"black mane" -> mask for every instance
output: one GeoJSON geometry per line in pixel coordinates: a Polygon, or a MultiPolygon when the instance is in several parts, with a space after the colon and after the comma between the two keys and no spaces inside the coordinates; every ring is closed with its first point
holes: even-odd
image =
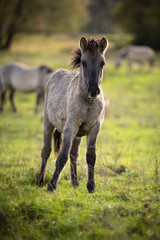
{"type": "MultiPolygon", "coordinates": [[[[78,47],[77,50],[76,48],[73,52],[73,55],[71,64],[72,68],[76,68],[80,67],[81,57],[82,56],[81,51],[78,47]]],[[[94,54],[98,51],[99,45],[100,40],[98,38],[97,40],[93,38],[92,39],[88,39],[87,44],[87,49],[85,50],[89,50],[92,54],[94,54]]]]}

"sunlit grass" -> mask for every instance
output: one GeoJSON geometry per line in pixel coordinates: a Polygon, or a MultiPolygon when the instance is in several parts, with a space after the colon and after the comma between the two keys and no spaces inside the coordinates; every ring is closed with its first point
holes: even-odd
{"type": "MultiPolygon", "coordinates": [[[[46,185],[42,188],[36,187],[36,179],[40,169],[41,157],[43,123],[40,119],[40,115],[34,116],[35,94],[28,94],[16,93],[15,100],[18,113],[12,113],[10,105],[6,100],[4,113],[0,113],[0,233],[0,239],[33,239],[107,239],[158,239],[160,234],[160,218],[159,211],[160,205],[159,188],[159,179],[160,113],[159,109],[160,97],[160,85],[159,80],[160,72],[158,55],[155,69],[151,72],[146,65],[141,71],[136,67],[131,73],[125,63],[118,71],[114,66],[114,57],[116,53],[116,46],[123,46],[122,37],[111,36],[111,49],[107,59],[102,87],[105,95],[111,102],[97,142],[97,159],[95,171],[96,190],[95,194],[88,194],[86,187],[87,177],[87,169],[85,157],[86,151],[86,137],[82,141],[78,163],[79,188],[74,189],[70,184],[70,165],[69,160],[62,173],[57,190],[52,193],[46,191],[47,185],[53,174],[56,158],[52,152],[48,162],[46,176],[46,185]]],[[[29,65],[46,64],[56,69],[61,68],[69,68],[71,50],[77,46],[79,37],[59,36],[38,36],[34,35],[29,37],[23,36],[18,36],[9,52],[1,52],[0,65],[13,61],[19,61],[29,65]]]]}

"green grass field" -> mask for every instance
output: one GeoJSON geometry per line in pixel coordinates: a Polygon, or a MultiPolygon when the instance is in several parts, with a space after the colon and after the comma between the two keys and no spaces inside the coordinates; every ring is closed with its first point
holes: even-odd
{"type": "MultiPolygon", "coordinates": [[[[146,65],[142,70],[138,65],[131,73],[125,64],[119,69],[114,68],[114,58],[118,47],[125,46],[131,37],[116,36],[108,35],[110,47],[108,51],[102,86],[105,96],[109,99],[110,103],[107,116],[104,121],[97,143],[97,158],[95,172],[96,191],[93,195],[88,193],[86,188],[87,178],[87,168],[85,159],[86,147],[86,138],[82,141],[78,163],[79,188],[74,189],[70,184],[70,165],[69,160],[62,173],[57,190],[52,193],[46,191],[47,185],[53,174],[56,158],[52,152],[48,162],[46,176],[46,185],[42,188],[36,187],[36,179],[40,169],[41,157],[43,123],[38,116],[34,116],[35,94],[28,94],[16,93],[15,102],[19,113],[12,113],[9,101],[6,101],[4,113],[0,113],[0,239],[9,240],[38,240],[62,239],[80,240],[93,239],[102,240],[131,239],[156,240],[160,239],[160,178],[159,174],[160,170],[160,63],[160,58],[158,54],[155,68],[151,72],[146,65]]],[[[31,36],[17,36],[10,51],[1,52],[0,65],[10,62],[16,61],[35,66],[41,64],[46,64],[54,69],[63,68],[70,68],[71,50],[77,46],[78,36],[72,38],[64,35],[48,36],[41,35],[39,36],[33,35],[31,36]]]]}

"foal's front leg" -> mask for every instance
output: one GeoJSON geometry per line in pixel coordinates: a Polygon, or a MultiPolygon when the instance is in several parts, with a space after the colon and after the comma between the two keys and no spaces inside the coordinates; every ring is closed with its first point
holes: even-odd
{"type": "Polygon", "coordinates": [[[48,186],[48,190],[51,191],[53,191],[57,186],[57,182],[59,178],[60,174],[68,159],[68,155],[70,151],[72,144],[73,140],[75,137],[78,131],[78,129],[75,125],[74,127],[74,123],[68,121],[65,126],[64,129],[63,135],[62,146],[61,150],[56,161],[56,167],[52,178],[48,186]]]}
{"type": "Polygon", "coordinates": [[[87,188],[90,193],[94,192],[95,190],[94,173],[94,167],[96,160],[96,141],[98,133],[100,129],[100,125],[98,122],[94,127],[91,132],[87,137],[87,151],[86,158],[88,166],[88,177],[87,188]]]}
{"type": "Polygon", "coordinates": [[[44,121],[44,125],[43,138],[44,143],[43,146],[41,153],[42,160],[40,173],[39,176],[38,180],[37,181],[37,185],[40,186],[43,184],[44,184],[45,178],[45,173],[46,169],[47,161],[50,155],[51,151],[51,141],[54,129],[54,128],[50,122],[49,121],[47,117],[46,118],[44,121]]]}
{"type": "Polygon", "coordinates": [[[71,184],[76,187],[77,186],[78,186],[77,170],[77,160],[79,153],[79,147],[81,140],[82,139],[78,137],[74,139],[70,153],[71,169],[71,184]]]}

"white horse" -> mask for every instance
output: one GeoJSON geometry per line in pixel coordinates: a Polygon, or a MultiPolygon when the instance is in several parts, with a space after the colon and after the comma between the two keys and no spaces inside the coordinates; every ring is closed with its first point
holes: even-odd
{"type": "Polygon", "coordinates": [[[16,109],[14,102],[14,95],[15,91],[25,92],[26,93],[36,91],[37,95],[35,113],[37,113],[39,103],[44,97],[44,90],[49,77],[53,71],[53,70],[45,66],[31,67],[26,66],[19,63],[12,63],[2,66],[0,69],[0,81],[1,99],[0,110],[3,111],[3,107],[5,100],[6,91],[10,89],[10,96],[9,96],[11,104],[12,109],[15,113],[16,109]]]}
{"type": "Polygon", "coordinates": [[[146,62],[148,62],[151,68],[152,67],[154,66],[155,54],[154,50],[147,46],[128,46],[126,47],[121,49],[118,54],[116,58],[116,59],[115,63],[116,67],[120,67],[122,61],[125,60],[127,61],[130,68],[131,70],[132,68],[132,64],[135,62],[140,63],[138,64],[142,65],[146,62]]]}

